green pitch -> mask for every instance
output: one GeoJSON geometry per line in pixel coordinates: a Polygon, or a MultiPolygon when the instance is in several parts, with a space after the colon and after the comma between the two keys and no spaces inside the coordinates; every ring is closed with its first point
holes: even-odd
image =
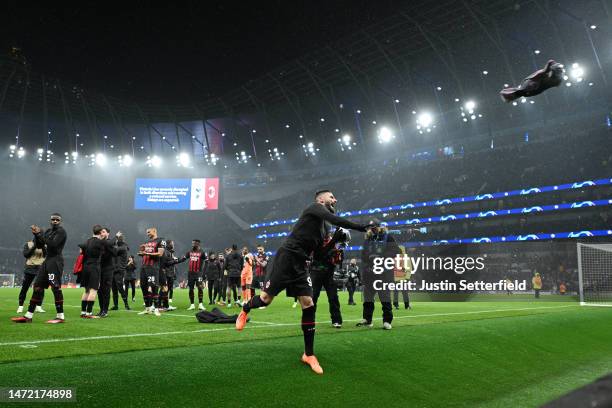
{"type": "MultiPolygon", "coordinates": [[[[141,296],[131,305],[137,310],[112,312],[107,319],[79,320],[80,290],[64,290],[67,324],[47,325],[43,321],[54,316],[51,292],[46,293],[45,315],[36,314],[34,323],[18,325],[8,319],[15,314],[17,289],[0,289],[0,387],[71,387],[77,390],[78,405],[89,407],[141,406],[146,407],[169,406],[346,406],[351,404],[368,406],[435,407],[439,406],[526,407],[536,406],[587,383],[612,370],[612,309],[581,307],[571,298],[545,297],[536,302],[530,297],[480,297],[470,302],[414,302],[412,310],[396,310],[392,331],[381,331],[381,321],[377,318],[372,329],[355,328],[355,323],[361,316],[361,306],[347,306],[345,292],[341,297],[344,326],[341,330],[331,328],[324,294],[319,307],[315,351],[325,371],[323,376],[315,375],[298,361],[303,348],[299,309],[291,308],[292,300],[281,295],[269,309],[252,311],[252,321],[242,333],[236,332],[231,325],[206,325],[198,323],[191,312],[187,312],[187,290],[176,290],[174,305],[180,309],[158,317],[136,315],[142,308],[141,296]]],[[[382,311],[377,303],[375,316],[379,318],[382,311]]],[[[235,313],[239,309],[223,309],[235,313]]]]}

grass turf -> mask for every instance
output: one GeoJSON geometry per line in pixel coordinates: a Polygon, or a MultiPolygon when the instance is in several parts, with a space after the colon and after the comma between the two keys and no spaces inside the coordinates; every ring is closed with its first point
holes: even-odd
{"type": "MultiPolygon", "coordinates": [[[[236,333],[231,325],[204,325],[197,322],[187,308],[187,292],[175,290],[175,304],[180,309],[157,318],[124,311],[114,312],[108,319],[78,320],[80,290],[65,290],[67,323],[63,325],[47,325],[42,322],[52,316],[51,293],[47,294],[47,314],[36,316],[33,324],[17,325],[8,320],[14,313],[17,290],[2,289],[0,297],[0,387],[75,387],[79,403],[68,406],[163,406],[199,403],[214,406],[294,406],[366,404],[425,407],[447,406],[522,407],[537,406],[612,370],[611,311],[607,308],[585,308],[563,299],[546,297],[539,301],[515,296],[511,301],[493,301],[485,296],[476,297],[477,302],[416,302],[412,311],[397,310],[392,332],[380,330],[381,322],[377,319],[374,330],[353,327],[361,312],[361,306],[345,306],[346,298],[342,293],[343,330],[329,327],[326,299],[323,295],[319,309],[315,350],[325,371],[324,376],[316,376],[298,362],[303,346],[299,323],[300,311],[290,307],[292,300],[280,296],[268,310],[253,310],[252,321],[242,333],[236,333]]],[[[375,316],[381,316],[379,304],[375,316]]]]}

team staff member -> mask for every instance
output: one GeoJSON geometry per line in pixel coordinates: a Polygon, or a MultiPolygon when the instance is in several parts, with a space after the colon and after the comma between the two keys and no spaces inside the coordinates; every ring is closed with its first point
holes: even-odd
{"type": "Polygon", "coordinates": [[[83,255],[83,268],[78,278],[80,286],[85,289],[81,299],[81,318],[98,318],[101,316],[92,315],[93,306],[95,302],[100,284],[101,274],[101,259],[104,253],[112,249],[112,242],[106,239],[106,232],[101,225],[94,225],[92,229],[93,236],[84,243],[78,245],[83,255]]]}
{"type": "MultiPolygon", "coordinates": [[[[394,273],[394,280],[396,284],[402,285],[405,289],[397,290],[393,290],[393,305],[396,310],[399,310],[399,293],[401,292],[404,305],[404,309],[411,309],[408,289],[406,289],[407,283],[412,277],[412,269],[409,264],[406,269],[401,265],[401,261],[399,264],[395,266],[394,273]]],[[[398,245],[402,257],[406,255],[406,248],[402,245],[398,245]]]]}
{"type": "Polygon", "coordinates": [[[354,301],[354,294],[356,289],[359,285],[359,281],[360,275],[359,268],[357,264],[357,260],[354,258],[352,258],[349,263],[347,270],[348,279],[347,280],[347,289],[349,297],[348,304],[351,305],[357,305],[354,301]]]}
{"type": "Polygon", "coordinates": [[[240,302],[238,299],[237,289],[241,282],[240,283],[241,274],[243,266],[243,258],[238,252],[236,244],[233,244],[231,249],[229,253],[225,256],[226,267],[228,271],[228,307],[231,307],[231,303],[230,290],[233,294],[233,298],[236,305],[240,306],[240,302]]]}
{"type": "MultiPolygon", "coordinates": [[[[45,259],[44,248],[36,248],[34,241],[32,240],[26,242],[22,252],[26,260],[22,285],[18,299],[19,304],[18,306],[17,313],[23,313],[23,305],[25,301],[28,289],[38,274],[39,270],[45,259]]],[[[41,306],[36,306],[35,312],[44,312],[41,306]]]]}
{"type": "Polygon", "coordinates": [[[103,240],[108,240],[109,242],[104,251],[101,258],[101,271],[99,292],[98,299],[100,310],[98,314],[101,318],[107,317],[109,309],[112,284],[115,271],[115,267],[117,254],[116,239],[110,239],[110,228],[106,227],[103,227],[101,235],[103,240]]]}
{"type": "Polygon", "coordinates": [[[136,273],[136,269],[135,260],[133,256],[129,254],[128,261],[126,267],[126,271],[124,281],[124,285],[126,296],[129,294],[129,289],[131,286],[132,294],[131,298],[133,303],[135,300],[135,293],[136,273]]]}
{"type": "Polygon", "coordinates": [[[127,298],[127,291],[124,287],[124,279],[128,262],[128,256],[129,248],[125,242],[123,234],[119,231],[116,235],[116,247],[117,255],[115,259],[115,268],[113,276],[112,284],[113,308],[110,310],[118,310],[118,295],[120,294],[126,310],[130,310],[127,298]]]}
{"type": "Polygon", "coordinates": [[[542,281],[541,277],[539,273],[535,273],[534,277],[532,279],[532,285],[534,290],[535,296],[536,299],[540,297],[540,292],[542,288],[542,281]]]}
{"type": "Polygon", "coordinates": [[[322,374],[323,370],[314,354],[315,318],[315,309],[312,297],[313,293],[311,279],[306,268],[306,261],[311,253],[322,246],[324,238],[329,231],[328,223],[345,228],[366,231],[367,226],[354,223],[346,219],[335,215],[336,199],[329,189],[315,192],[315,201],[305,209],[294,226],[290,235],[277,251],[272,268],[267,274],[263,292],[245,304],[236,321],[236,330],[242,330],[247,323],[247,316],[251,309],[269,305],[280,292],[286,289],[288,296],[297,296],[302,307],[302,329],[304,337],[304,353],[301,360],[310,366],[315,373],[322,374]]]}
{"type": "Polygon", "coordinates": [[[184,257],[180,260],[174,256],[174,241],[168,240],[161,260],[160,277],[160,292],[156,306],[160,309],[165,311],[167,310],[171,311],[177,309],[174,307],[169,305],[168,292],[169,284],[174,285],[175,265],[188,259],[184,257]]]}
{"type": "Polygon", "coordinates": [[[154,314],[159,317],[161,312],[154,306],[158,297],[159,281],[159,275],[161,264],[161,259],[164,254],[166,243],[162,238],[158,237],[156,227],[150,227],[145,231],[149,240],[144,244],[141,245],[138,255],[142,256],[141,279],[141,286],[143,289],[143,293],[145,300],[145,310],[138,314],[154,314]]]}
{"type": "Polygon", "coordinates": [[[217,297],[221,298],[219,290],[219,283],[222,272],[221,265],[217,259],[215,252],[210,252],[208,258],[206,262],[206,270],[205,272],[207,280],[208,288],[209,305],[213,305],[217,297]]]}
{"type": "Polygon", "coordinates": [[[56,318],[46,322],[53,324],[60,323],[64,323],[63,300],[63,294],[61,289],[61,285],[64,262],[62,252],[67,239],[67,233],[61,225],[62,219],[61,215],[57,213],[52,213],[50,220],[51,227],[43,232],[39,226],[35,225],[31,225],[31,230],[34,236],[34,242],[37,249],[46,249],[46,257],[35,279],[33,292],[27,312],[24,316],[12,318],[15,323],[30,323],[32,319],[36,307],[41,305],[44,294],[44,290],[51,286],[54,296],[56,311],[56,318]]]}
{"type": "Polygon", "coordinates": [[[201,243],[199,239],[194,239],[192,242],[192,247],[190,251],[186,253],[185,258],[189,259],[188,268],[188,280],[190,307],[186,310],[195,310],[194,301],[194,287],[197,286],[198,290],[198,299],[199,303],[198,310],[206,310],[203,304],[203,290],[204,284],[203,267],[206,260],[206,256],[204,252],[200,247],[201,243]]]}
{"type": "Polygon", "coordinates": [[[174,241],[169,240],[167,247],[167,257],[165,270],[166,284],[166,296],[163,303],[162,307],[168,310],[176,310],[175,307],[170,305],[172,302],[174,284],[177,275],[176,264],[183,262],[188,258],[181,258],[180,260],[175,256],[175,252],[174,241]]]}
{"type": "Polygon", "coordinates": [[[227,284],[227,270],[225,264],[225,258],[223,252],[218,252],[218,258],[220,265],[221,273],[219,283],[219,299],[217,303],[219,305],[225,305],[226,298],[227,284]]]}

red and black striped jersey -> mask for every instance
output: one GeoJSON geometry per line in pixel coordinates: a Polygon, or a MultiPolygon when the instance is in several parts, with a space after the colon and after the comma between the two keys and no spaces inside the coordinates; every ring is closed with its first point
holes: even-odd
{"type": "Polygon", "coordinates": [[[189,261],[188,266],[188,273],[200,273],[202,270],[203,264],[206,259],[205,253],[201,250],[187,252],[185,256],[189,261]]]}
{"type": "Polygon", "coordinates": [[[265,254],[257,254],[256,257],[256,262],[255,275],[258,276],[265,276],[266,274],[267,263],[269,262],[269,257],[265,254]]]}
{"type": "MultiPolygon", "coordinates": [[[[145,248],[144,251],[146,254],[150,254],[157,253],[160,248],[166,248],[166,241],[162,238],[157,238],[152,240],[151,240],[144,244],[145,248]]],[[[148,266],[160,266],[161,258],[163,257],[144,255],[142,264],[148,266]]]]}

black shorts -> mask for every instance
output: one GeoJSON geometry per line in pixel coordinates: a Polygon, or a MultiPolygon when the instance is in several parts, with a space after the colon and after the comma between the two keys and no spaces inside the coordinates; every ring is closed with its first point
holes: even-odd
{"type": "Polygon", "coordinates": [[[100,267],[98,263],[89,264],[85,263],[79,277],[79,282],[81,287],[87,290],[93,289],[98,291],[100,284],[100,280],[101,274],[100,267]]]}
{"type": "Polygon", "coordinates": [[[251,286],[251,287],[255,288],[259,288],[262,289],[265,282],[265,276],[261,275],[255,275],[253,278],[253,282],[251,286]]]}
{"type": "Polygon", "coordinates": [[[63,259],[60,257],[47,258],[41,266],[34,282],[34,287],[40,287],[44,289],[51,287],[61,288],[62,277],[64,264],[63,259]]]}
{"type": "Polygon", "coordinates": [[[240,276],[232,276],[228,277],[228,286],[241,286],[241,280],[240,276]]]}
{"type": "Polygon", "coordinates": [[[161,269],[159,272],[159,286],[166,286],[167,284],[167,275],[165,270],[161,269]]]}
{"type": "Polygon", "coordinates": [[[159,276],[160,272],[159,269],[149,265],[143,265],[141,269],[141,281],[140,286],[159,286],[159,276]]]}
{"type": "Polygon", "coordinates": [[[262,290],[268,294],[274,296],[278,295],[282,290],[286,289],[287,296],[291,297],[302,296],[308,296],[312,297],[313,293],[311,278],[306,268],[306,258],[298,254],[281,247],[277,252],[272,265],[272,268],[268,270],[262,290]]]}
{"type": "Polygon", "coordinates": [[[188,273],[188,287],[192,288],[197,286],[198,287],[203,287],[204,285],[204,278],[202,274],[200,273],[188,273]]]}

